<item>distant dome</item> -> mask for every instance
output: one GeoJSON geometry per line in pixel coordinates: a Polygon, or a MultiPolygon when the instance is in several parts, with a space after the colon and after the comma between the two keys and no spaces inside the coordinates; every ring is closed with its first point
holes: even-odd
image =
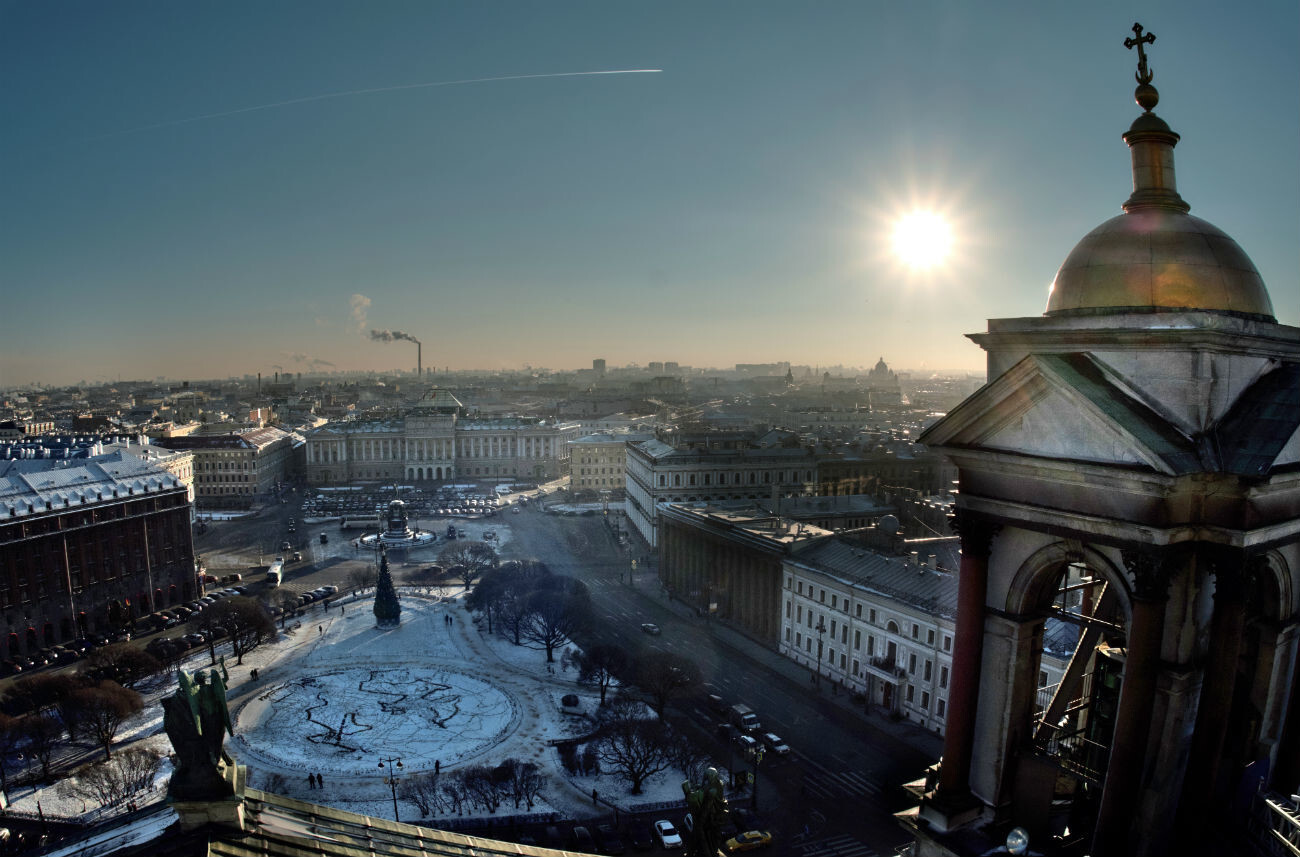
{"type": "Polygon", "coordinates": [[[1047,315],[1104,309],[1160,308],[1217,311],[1274,319],[1272,303],[1257,269],[1235,240],[1210,223],[1172,207],[1138,206],[1101,224],[1077,244],[1056,274],[1047,308],[1047,315]]]}

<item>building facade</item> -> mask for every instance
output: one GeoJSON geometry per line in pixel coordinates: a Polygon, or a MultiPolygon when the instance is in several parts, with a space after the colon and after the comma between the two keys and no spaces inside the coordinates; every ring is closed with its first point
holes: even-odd
{"type": "Polygon", "coordinates": [[[193,435],[154,439],[152,446],[175,450],[186,450],[193,454],[194,484],[196,503],[200,508],[250,508],[257,498],[269,496],[279,483],[287,479],[293,466],[294,439],[289,433],[273,426],[219,435],[193,435]]]}
{"type": "Polygon", "coordinates": [[[627,433],[601,432],[581,437],[570,442],[570,490],[574,492],[612,493],[621,496],[625,489],[625,473],[628,444],[653,439],[652,435],[644,433],[627,433]]]}
{"type": "Polygon", "coordinates": [[[4,620],[3,656],[13,658],[83,636],[118,629],[151,612],[198,597],[191,527],[191,504],[187,487],[175,476],[155,464],[120,450],[87,459],[61,460],[21,460],[0,462],[0,613],[4,620]]]}
{"type": "Polygon", "coordinates": [[[506,479],[553,480],[569,472],[570,442],[579,437],[579,424],[520,417],[477,418],[464,416],[462,404],[446,391],[438,390],[401,414],[385,419],[353,419],[329,422],[306,435],[306,480],[313,485],[345,484],[357,480],[407,481],[412,482],[464,479],[506,479]]]}

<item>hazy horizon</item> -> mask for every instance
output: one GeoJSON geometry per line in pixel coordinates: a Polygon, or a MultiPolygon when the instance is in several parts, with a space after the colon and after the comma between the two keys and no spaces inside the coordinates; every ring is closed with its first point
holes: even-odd
{"type": "MultiPolygon", "coordinates": [[[[105,4],[0,2],[0,155],[7,167],[0,211],[0,263],[6,304],[0,324],[0,387],[131,378],[218,378],[291,371],[415,366],[414,348],[370,331],[422,340],[424,366],[494,369],[662,362],[727,367],[773,354],[798,365],[872,365],[882,354],[891,367],[982,373],[985,355],[964,334],[983,331],[986,319],[1040,315],[1057,268],[1082,235],[1115,214],[1130,191],[1129,154],[1119,136],[1139,113],[1132,99],[1136,55],[1122,46],[1136,18],[1132,4],[1105,2],[1086,6],[835,3],[306,3],[192,5],[136,0],[105,4]],[[940,212],[955,232],[952,257],[931,271],[909,270],[889,248],[893,224],[914,208],[940,212]]],[[[1268,1],[1245,12],[1212,4],[1143,3],[1136,16],[1158,39],[1148,50],[1163,117],[1183,138],[1176,151],[1179,189],[1193,211],[1233,236],[1259,267],[1281,323],[1300,324],[1300,109],[1300,5],[1268,1]]]]}

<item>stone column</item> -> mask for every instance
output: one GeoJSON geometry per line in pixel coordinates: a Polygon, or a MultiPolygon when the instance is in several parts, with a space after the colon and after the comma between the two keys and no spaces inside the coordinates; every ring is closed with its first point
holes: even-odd
{"type": "Polygon", "coordinates": [[[1128,631],[1125,666],[1105,782],[1095,827],[1092,853],[1118,855],[1129,852],[1129,827],[1138,814],[1157,682],[1170,575],[1168,557],[1161,551],[1124,550],[1123,559],[1134,579],[1130,622],[1128,631]]]}
{"type": "Polygon", "coordinates": [[[1180,812],[1182,819],[1179,829],[1188,832],[1202,827],[1207,812],[1211,810],[1218,770],[1233,699],[1246,612],[1246,591],[1251,562],[1239,551],[1219,550],[1211,554],[1210,559],[1215,579],[1214,606],[1209,645],[1196,721],[1184,779],[1180,812]]]}
{"type": "Polygon", "coordinates": [[[956,625],[950,687],[948,697],[948,718],[938,787],[921,808],[922,815],[934,826],[945,831],[973,817],[979,803],[971,796],[969,783],[978,698],[980,689],[986,601],[992,540],[1001,526],[986,517],[958,507],[950,526],[961,536],[961,558],[956,625]]]}

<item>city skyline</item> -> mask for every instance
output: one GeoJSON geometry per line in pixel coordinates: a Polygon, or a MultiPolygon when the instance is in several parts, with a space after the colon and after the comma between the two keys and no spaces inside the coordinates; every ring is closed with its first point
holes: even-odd
{"type": "Polygon", "coordinates": [[[286,4],[194,7],[135,2],[104,6],[0,4],[0,63],[10,84],[0,95],[0,155],[10,167],[0,225],[6,304],[0,349],[0,387],[141,378],[214,378],[288,372],[414,368],[415,355],[371,330],[421,340],[424,366],[456,369],[586,368],[596,356],[617,365],[667,360],[704,367],[785,360],[802,365],[872,365],[881,354],[894,369],[982,371],[984,354],[964,337],[992,318],[1040,315],[1055,271],[1081,236],[1116,212],[1130,189],[1128,153],[1119,137],[1139,111],[1131,99],[1136,56],[1122,45],[1135,17],[1158,37],[1148,51],[1163,118],[1179,133],[1179,188],[1193,211],[1236,238],[1261,271],[1280,323],[1299,323],[1300,111],[1296,111],[1300,12],[1293,4],[1261,3],[1250,18],[1211,6],[1099,4],[1080,10],[1005,3],[992,10],[937,4],[554,4],[286,4]],[[893,225],[915,209],[937,211],[953,228],[952,256],[928,271],[908,268],[889,247],[893,225]]]}

